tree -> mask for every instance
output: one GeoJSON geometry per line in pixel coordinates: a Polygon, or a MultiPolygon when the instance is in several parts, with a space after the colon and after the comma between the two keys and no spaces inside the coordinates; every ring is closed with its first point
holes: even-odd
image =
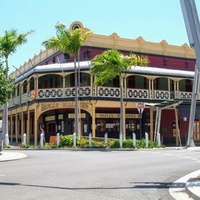
{"type": "Polygon", "coordinates": [[[1,106],[7,102],[8,102],[9,99],[13,89],[12,84],[13,80],[12,78],[7,76],[8,72],[8,70],[4,68],[2,63],[0,61],[0,86],[1,84],[0,93],[0,106],[1,106]]]}
{"type": "Polygon", "coordinates": [[[32,30],[26,33],[20,34],[17,33],[17,30],[13,29],[9,31],[5,31],[5,34],[2,38],[0,35],[0,57],[3,57],[5,60],[6,65],[6,69],[9,70],[9,68],[8,59],[10,55],[16,52],[18,46],[19,46],[27,42],[27,35],[31,34],[33,32],[32,30]]]}
{"type": "Polygon", "coordinates": [[[68,53],[69,55],[74,57],[74,62],[75,82],[74,86],[75,84],[75,133],[79,136],[80,136],[78,132],[78,98],[77,83],[78,85],[77,71],[76,60],[80,49],[83,43],[91,33],[92,32],[87,31],[86,33],[83,29],[79,28],[72,30],[67,29],[65,25],[61,23],[57,23],[55,27],[56,29],[56,36],[53,36],[48,39],[42,43],[47,49],[54,49],[62,51],[64,53],[68,53]]]}
{"type": "Polygon", "coordinates": [[[120,89],[120,133],[125,140],[124,126],[124,122],[123,111],[124,113],[123,98],[124,94],[123,90],[124,86],[123,85],[124,79],[123,75],[132,67],[130,66],[138,66],[136,65],[143,66],[147,66],[149,61],[147,57],[138,56],[134,54],[131,54],[127,56],[123,55],[123,54],[116,50],[108,50],[101,53],[103,54],[98,55],[92,59],[91,64],[91,69],[92,73],[95,77],[95,84],[98,85],[103,85],[109,81],[117,77],[119,77],[120,89]]]}
{"type": "MultiPolygon", "coordinates": [[[[27,41],[26,37],[34,31],[30,31],[26,33],[20,34],[17,33],[17,30],[13,29],[9,31],[5,31],[5,35],[4,36],[0,36],[0,58],[1,56],[4,60],[5,58],[5,72],[3,69],[3,72],[7,74],[5,74],[6,79],[8,78],[9,66],[8,60],[10,55],[16,52],[18,46],[19,46],[27,42],[27,41]]],[[[9,99],[6,99],[6,101],[4,105],[3,122],[3,134],[5,140],[5,135],[8,135],[8,105],[7,100],[9,99]]],[[[10,142],[6,141],[6,145],[8,143],[10,142]]],[[[5,91],[7,91],[6,89],[5,91]]]]}

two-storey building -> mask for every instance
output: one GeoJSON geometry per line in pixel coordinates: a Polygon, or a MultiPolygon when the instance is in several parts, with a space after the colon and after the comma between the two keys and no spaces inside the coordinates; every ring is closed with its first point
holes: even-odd
{"type": "MultiPolygon", "coordinates": [[[[124,117],[124,138],[130,138],[135,131],[137,138],[144,137],[145,131],[149,134],[152,141],[158,131],[160,133],[163,143],[177,143],[180,138],[182,142],[186,141],[192,89],[192,84],[194,75],[195,57],[194,50],[186,44],[180,46],[170,45],[164,40],[159,43],[146,41],[141,37],[134,39],[130,39],[122,38],[115,33],[109,36],[93,34],[85,41],[80,51],[80,55],[78,59],[78,74],[79,79],[78,90],[79,130],[80,135],[87,136],[91,132],[93,137],[103,137],[106,131],[109,137],[119,137],[120,114],[120,95],[123,95],[124,117]],[[117,78],[102,86],[97,87],[94,83],[94,78],[90,72],[90,59],[108,49],[116,49],[126,54],[132,52],[138,55],[148,56],[150,62],[148,67],[133,67],[124,74],[124,83],[123,94],[120,94],[119,79],[117,78]],[[137,108],[140,108],[143,112],[139,113],[137,108]]],[[[74,112],[75,102],[74,66],[73,59],[67,54],[62,52],[51,50],[44,50],[26,62],[11,74],[15,79],[15,85],[9,105],[9,133],[10,141],[15,142],[20,142],[25,132],[27,135],[27,142],[30,143],[38,144],[40,131],[39,127],[43,123],[46,134],[46,140],[49,141],[50,136],[55,136],[58,132],[63,135],[68,134],[73,134],[74,130],[74,120],[75,116],[74,112]]],[[[200,117],[197,111],[196,117],[194,137],[195,141],[200,141],[199,121],[200,117]]],[[[71,24],[70,30],[78,27],[88,30],[81,22],[75,22],[71,24]]],[[[198,105],[196,110],[200,111],[198,105]]]]}

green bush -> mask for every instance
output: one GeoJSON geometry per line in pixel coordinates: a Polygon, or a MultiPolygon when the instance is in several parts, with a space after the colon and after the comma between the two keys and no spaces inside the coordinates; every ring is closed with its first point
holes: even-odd
{"type": "Polygon", "coordinates": [[[89,143],[88,139],[82,138],[81,138],[77,140],[77,146],[82,148],[87,147],[89,143]]]}
{"type": "Polygon", "coordinates": [[[113,140],[111,143],[110,141],[110,148],[120,148],[120,143],[119,139],[115,139],[117,140],[113,140]]]}
{"type": "Polygon", "coordinates": [[[73,145],[73,136],[69,135],[63,135],[65,136],[61,135],[60,138],[60,147],[72,147],[73,145]]]}
{"type": "Polygon", "coordinates": [[[55,148],[57,146],[55,144],[49,143],[45,143],[44,146],[44,148],[55,148]]]}
{"type": "Polygon", "coordinates": [[[123,148],[133,148],[133,141],[130,139],[123,141],[123,148]]]}
{"type": "Polygon", "coordinates": [[[23,144],[22,143],[21,148],[30,148],[30,145],[27,145],[23,144]]]}
{"type": "Polygon", "coordinates": [[[3,148],[12,148],[8,145],[4,145],[3,148]]]}
{"type": "Polygon", "coordinates": [[[157,147],[157,143],[152,141],[149,141],[148,148],[153,148],[157,147]]]}
{"type": "MultiPolygon", "coordinates": [[[[105,146],[104,141],[104,139],[101,140],[93,138],[92,141],[92,148],[106,148],[106,147],[111,148],[120,148],[120,140],[118,139],[108,139],[107,145],[105,146]]],[[[73,136],[71,135],[61,135],[60,138],[60,147],[72,147],[73,145],[73,136]]],[[[76,138],[76,143],[77,147],[84,148],[88,148],[89,146],[89,139],[87,138],[81,137],[80,139],[76,138]]],[[[146,140],[144,139],[140,139],[142,140],[136,140],[136,147],[134,147],[138,149],[142,148],[146,148],[146,140]]],[[[132,139],[128,139],[124,141],[123,142],[123,148],[133,148],[133,143],[132,139]]],[[[157,147],[157,144],[155,142],[149,141],[148,146],[148,148],[153,148],[157,147]]],[[[49,143],[47,143],[43,146],[46,148],[54,148],[57,146],[49,143]]],[[[29,148],[24,146],[23,146],[23,148],[29,148]]]]}
{"type": "Polygon", "coordinates": [[[95,148],[104,148],[105,146],[103,141],[98,141],[92,140],[92,147],[95,148]]]}
{"type": "MultiPolygon", "coordinates": [[[[146,148],[146,140],[144,139],[140,139],[142,140],[136,140],[136,147],[139,148],[146,148]]],[[[153,142],[154,141],[149,141],[148,144],[148,148],[153,148],[157,147],[157,143],[153,142]]]]}
{"type": "Polygon", "coordinates": [[[136,148],[146,148],[146,140],[144,139],[140,139],[142,140],[136,140],[136,148]]]}

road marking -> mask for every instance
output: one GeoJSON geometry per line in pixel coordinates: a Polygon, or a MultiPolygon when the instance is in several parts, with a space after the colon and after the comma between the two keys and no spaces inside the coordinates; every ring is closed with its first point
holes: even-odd
{"type": "Polygon", "coordinates": [[[0,173],[0,177],[6,176],[3,174],[1,175],[0,173]]]}

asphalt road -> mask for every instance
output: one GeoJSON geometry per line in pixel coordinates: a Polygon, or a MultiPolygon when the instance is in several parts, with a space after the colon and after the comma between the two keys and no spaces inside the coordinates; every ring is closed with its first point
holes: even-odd
{"type": "Polygon", "coordinates": [[[20,152],[27,154],[27,158],[20,160],[5,162],[0,162],[0,199],[11,200],[101,200],[168,200],[173,199],[169,193],[169,186],[175,181],[181,177],[189,173],[200,169],[200,150],[197,151],[184,149],[178,150],[164,149],[166,150],[150,150],[128,151],[79,151],[57,150],[20,150],[20,152]]]}

